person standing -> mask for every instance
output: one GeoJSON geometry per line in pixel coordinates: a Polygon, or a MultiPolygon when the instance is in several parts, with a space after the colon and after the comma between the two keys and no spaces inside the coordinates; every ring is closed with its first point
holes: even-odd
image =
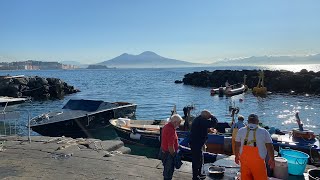
{"type": "Polygon", "coordinates": [[[235,163],[240,164],[241,179],[250,180],[267,180],[268,176],[267,175],[267,170],[266,166],[265,161],[267,153],[269,157],[268,164],[271,169],[273,169],[275,165],[274,156],[274,149],[272,144],[272,140],[268,131],[265,129],[258,126],[259,121],[258,116],[254,114],[250,114],[248,118],[248,126],[243,128],[239,129],[236,139],[235,154],[235,163]]]}
{"type": "Polygon", "coordinates": [[[182,120],[181,116],[177,114],[175,114],[170,117],[170,122],[169,122],[163,127],[161,135],[161,158],[164,168],[163,172],[164,180],[171,180],[174,172],[175,164],[175,157],[177,153],[179,147],[178,142],[178,137],[176,131],[177,128],[179,127],[182,120]]]}
{"type": "Polygon", "coordinates": [[[200,116],[196,117],[193,121],[191,126],[190,137],[190,143],[192,154],[192,166],[193,180],[196,180],[203,179],[207,176],[201,172],[202,167],[203,163],[203,154],[202,149],[207,139],[208,133],[208,129],[211,128],[215,127],[218,121],[215,116],[214,116],[207,110],[203,110],[200,116]]]}
{"type": "Polygon", "coordinates": [[[244,118],[241,114],[240,116],[239,114],[237,123],[235,123],[231,126],[232,140],[232,150],[233,154],[235,154],[235,150],[236,138],[238,131],[240,128],[245,127],[244,120],[244,118]]]}

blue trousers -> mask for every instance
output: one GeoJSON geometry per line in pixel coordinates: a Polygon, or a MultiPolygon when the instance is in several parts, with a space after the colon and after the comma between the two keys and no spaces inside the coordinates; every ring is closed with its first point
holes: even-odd
{"type": "Polygon", "coordinates": [[[163,173],[164,180],[171,180],[174,172],[174,157],[168,152],[163,153],[162,151],[161,157],[162,163],[164,168],[163,173]]]}

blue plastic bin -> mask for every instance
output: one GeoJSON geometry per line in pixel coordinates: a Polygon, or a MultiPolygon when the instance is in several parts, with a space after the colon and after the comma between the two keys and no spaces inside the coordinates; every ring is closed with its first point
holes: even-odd
{"type": "Polygon", "coordinates": [[[294,175],[303,175],[304,172],[309,158],[309,155],[303,152],[298,151],[289,149],[281,149],[280,152],[281,156],[286,159],[287,159],[288,163],[288,173],[294,175]]]}

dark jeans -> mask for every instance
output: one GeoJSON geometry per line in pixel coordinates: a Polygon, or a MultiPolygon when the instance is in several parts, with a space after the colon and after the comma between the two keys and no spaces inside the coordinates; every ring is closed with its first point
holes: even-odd
{"type": "Polygon", "coordinates": [[[202,149],[200,148],[193,148],[191,149],[192,153],[192,167],[193,179],[198,179],[198,176],[203,173],[200,171],[202,170],[203,160],[203,156],[202,149]]]}
{"type": "Polygon", "coordinates": [[[168,152],[162,152],[161,154],[161,158],[164,169],[163,172],[164,180],[171,180],[174,172],[174,157],[168,152]]]}

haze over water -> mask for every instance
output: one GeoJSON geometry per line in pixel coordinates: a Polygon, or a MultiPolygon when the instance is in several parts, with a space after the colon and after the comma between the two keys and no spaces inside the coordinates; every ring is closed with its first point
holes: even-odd
{"type": "MultiPolygon", "coordinates": [[[[233,105],[240,107],[240,113],[246,117],[251,113],[257,113],[264,124],[284,130],[288,130],[297,127],[294,116],[296,111],[300,111],[300,116],[306,128],[314,130],[318,135],[320,132],[319,127],[320,97],[316,96],[277,94],[273,94],[269,95],[265,98],[260,98],[253,96],[250,92],[232,97],[226,97],[210,96],[210,88],[203,88],[180,84],[175,84],[174,81],[183,79],[184,75],[196,71],[222,69],[242,70],[243,69],[260,69],[257,67],[206,67],[204,68],[180,68],[158,69],[118,69],[96,70],[88,70],[84,69],[67,71],[63,70],[17,71],[1,71],[0,75],[16,75],[23,74],[27,76],[56,77],[81,90],[81,92],[67,96],[63,100],[37,101],[20,105],[17,109],[23,111],[24,118],[19,122],[20,126],[20,133],[26,135],[27,131],[25,125],[27,122],[27,110],[33,116],[50,111],[59,110],[70,99],[92,99],[108,101],[126,101],[138,104],[136,117],[143,120],[152,119],[165,119],[169,117],[171,109],[176,105],[179,114],[183,115],[182,108],[187,105],[195,105],[196,109],[192,113],[198,115],[202,109],[208,109],[216,115],[219,121],[230,121],[228,114],[228,106],[233,105]],[[239,102],[240,98],[245,101],[239,102]]],[[[287,66],[280,67],[283,69],[298,71],[305,68],[316,72],[320,70],[320,65],[301,65],[287,66]]],[[[269,66],[262,69],[279,69],[279,66],[271,67],[269,66]]]]}

